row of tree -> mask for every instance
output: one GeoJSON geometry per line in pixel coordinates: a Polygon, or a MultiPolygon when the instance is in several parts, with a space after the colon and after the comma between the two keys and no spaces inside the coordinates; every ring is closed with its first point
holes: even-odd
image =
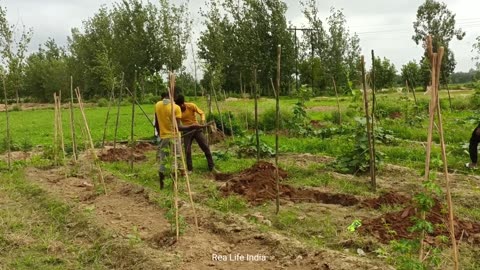
{"type": "MultiPolygon", "coordinates": [[[[38,51],[27,55],[27,47],[33,32],[25,27],[18,33],[14,31],[19,26],[10,25],[6,18],[6,9],[0,6],[0,49],[2,60],[0,72],[6,80],[10,98],[30,96],[40,101],[51,101],[54,92],[63,89],[69,89],[71,75],[75,86],[80,86],[86,98],[108,97],[113,89],[118,90],[122,84],[131,91],[136,90],[140,96],[149,93],[156,95],[165,88],[162,75],[171,70],[179,72],[178,81],[191,95],[197,87],[197,79],[185,72],[183,64],[187,54],[187,46],[191,40],[192,23],[186,5],[173,5],[167,0],[158,0],[157,4],[139,0],[122,0],[109,7],[103,6],[90,18],[84,21],[82,27],[73,29],[67,47],[59,47],[52,38],[39,47],[38,51]]],[[[197,41],[198,53],[204,73],[201,85],[205,89],[226,90],[230,92],[245,93],[251,91],[255,73],[258,85],[264,94],[271,94],[271,80],[275,77],[277,45],[282,44],[281,89],[283,95],[294,93],[302,84],[312,88],[315,94],[332,94],[334,82],[344,93],[361,84],[359,71],[360,43],[359,37],[348,29],[346,18],[342,11],[332,7],[328,18],[321,20],[317,0],[299,1],[308,24],[298,28],[288,23],[286,18],[287,4],[280,0],[207,0],[205,8],[200,11],[205,27],[197,41]]],[[[412,40],[420,45],[428,33],[434,35],[434,49],[442,45],[447,49],[443,64],[442,83],[448,82],[455,66],[455,57],[448,44],[454,38],[461,40],[466,33],[455,27],[455,15],[442,3],[432,0],[427,0],[418,8],[412,40]]],[[[419,62],[411,61],[400,68],[402,84],[406,81],[410,86],[425,86],[429,84],[429,63],[424,55],[419,62]]],[[[373,62],[376,74],[375,85],[377,89],[391,87],[398,82],[397,69],[386,57],[377,57],[373,62]]],[[[480,37],[474,48],[480,54],[480,37]]]]}

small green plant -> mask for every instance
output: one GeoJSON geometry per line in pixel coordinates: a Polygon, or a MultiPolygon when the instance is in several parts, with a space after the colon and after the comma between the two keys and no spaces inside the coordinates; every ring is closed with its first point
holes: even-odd
{"type": "MultiPolygon", "coordinates": [[[[255,157],[257,154],[257,150],[256,137],[253,135],[248,135],[250,136],[243,137],[236,141],[236,145],[238,146],[237,152],[237,156],[240,158],[251,157],[255,157]]],[[[274,149],[261,140],[260,141],[259,145],[260,147],[260,156],[261,158],[272,157],[276,154],[275,153],[274,149]]]]}
{"type": "Polygon", "coordinates": [[[132,233],[128,234],[127,235],[127,236],[129,243],[130,246],[133,246],[142,242],[142,240],[139,234],[138,228],[135,225],[132,229],[132,233]]]}
{"type": "Polygon", "coordinates": [[[99,107],[107,107],[109,102],[106,98],[100,98],[99,100],[98,98],[97,105],[99,107]]]}

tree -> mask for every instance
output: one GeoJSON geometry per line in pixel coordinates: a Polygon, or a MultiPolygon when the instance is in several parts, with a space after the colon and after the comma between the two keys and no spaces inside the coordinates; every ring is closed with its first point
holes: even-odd
{"type": "MultiPolygon", "coordinates": [[[[330,85],[333,93],[332,78],[336,81],[337,85],[346,90],[350,90],[352,83],[358,84],[360,76],[358,66],[360,59],[360,52],[359,39],[356,34],[351,35],[347,25],[346,19],[342,11],[332,8],[330,11],[330,15],[326,20],[327,24],[326,27],[320,18],[316,0],[310,0],[301,3],[303,7],[303,12],[309,23],[309,28],[315,29],[305,33],[305,37],[302,43],[305,53],[302,58],[312,57],[308,55],[308,51],[313,50],[313,57],[318,57],[323,67],[319,69],[314,68],[313,72],[321,75],[313,74],[314,77],[320,76],[319,80],[314,83],[320,87],[330,85]]],[[[304,74],[303,77],[308,77],[304,74]]]]}
{"type": "Polygon", "coordinates": [[[7,13],[7,9],[0,6],[0,53],[3,59],[3,64],[8,68],[6,76],[7,84],[9,85],[8,89],[14,89],[17,105],[19,104],[20,98],[20,92],[22,88],[22,80],[24,69],[24,64],[26,55],[27,47],[31,39],[32,33],[31,29],[26,30],[24,25],[18,40],[15,34],[16,25],[10,25],[6,17],[7,13]]]}
{"type": "MultiPolygon", "coordinates": [[[[449,44],[452,39],[462,40],[465,35],[461,28],[456,29],[455,24],[456,22],[455,17],[456,15],[450,11],[445,3],[438,2],[434,0],[426,0],[417,10],[416,20],[413,24],[415,34],[411,37],[417,45],[424,42],[428,35],[432,35],[433,48],[435,52],[442,45],[445,49],[445,53],[443,58],[441,70],[442,70],[441,79],[442,83],[448,83],[448,79],[450,75],[455,69],[456,63],[453,52],[449,49],[449,44]]],[[[423,59],[428,58],[424,53],[423,59]]]]}
{"type": "Polygon", "coordinates": [[[417,86],[422,84],[422,77],[420,71],[420,66],[413,60],[406,63],[408,64],[403,65],[401,69],[401,73],[402,83],[408,82],[409,87],[413,87],[414,88],[417,86]]]}
{"type": "Polygon", "coordinates": [[[386,58],[384,56],[383,60],[379,57],[375,57],[374,63],[375,71],[375,88],[377,89],[388,88],[392,87],[395,83],[396,77],[396,69],[394,65],[386,58]]]}

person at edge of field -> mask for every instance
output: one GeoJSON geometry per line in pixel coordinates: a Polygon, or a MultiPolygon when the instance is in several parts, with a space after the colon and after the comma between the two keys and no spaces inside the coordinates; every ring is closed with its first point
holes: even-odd
{"type": "MultiPolygon", "coordinates": [[[[179,131],[190,131],[206,127],[198,124],[193,124],[188,126],[182,125],[181,121],[182,115],[180,107],[174,103],[173,105],[174,115],[172,115],[172,104],[167,93],[162,94],[163,99],[155,104],[155,116],[156,121],[155,126],[159,135],[160,139],[158,147],[158,159],[160,164],[159,169],[159,176],[160,188],[164,189],[165,169],[166,158],[169,152],[175,147],[178,154],[181,150],[180,144],[181,140],[177,140],[174,146],[174,137],[177,136],[172,125],[172,117],[175,117],[179,131]]],[[[179,92],[181,91],[179,87],[175,87],[175,92],[179,92]]],[[[176,159],[181,155],[177,154],[176,159]]]]}
{"type": "MultiPolygon", "coordinates": [[[[218,172],[215,168],[213,158],[206,139],[201,129],[196,129],[196,130],[184,133],[184,143],[188,173],[191,173],[193,170],[192,157],[192,145],[194,139],[201,149],[203,151],[207,161],[209,171],[214,173],[218,172]]],[[[201,120],[200,124],[205,124],[205,113],[194,103],[189,102],[185,102],[185,99],[183,95],[179,94],[175,99],[175,103],[180,106],[182,114],[181,122],[185,125],[189,125],[198,124],[196,114],[200,116],[201,120]]]]}
{"type": "Polygon", "coordinates": [[[480,141],[480,123],[473,131],[470,139],[469,146],[469,154],[471,161],[471,162],[466,164],[466,167],[471,168],[475,168],[477,167],[478,155],[478,150],[477,148],[480,141]]]}

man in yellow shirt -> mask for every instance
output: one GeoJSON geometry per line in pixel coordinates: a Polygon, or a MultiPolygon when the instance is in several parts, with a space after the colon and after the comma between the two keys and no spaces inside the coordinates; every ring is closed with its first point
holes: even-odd
{"type": "MultiPolygon", "coordinates": [[[[188,132],[184,135],[184,144],[186,156],[187,168],[190,173],[193,169],[191,148],[193,140],[197,142],[199,146],[204,153],[207,160],[208,168],[211,171],[216,171],[211,152],[208,145],[205,137],[203,134],[202,129],[198,129],[194,131],[188,132]]],[[[174,102],[181,108],[182,115],[181,120],[183,125],[198,125],[196,114],[200,115],[202,124],[206,123],[205,122],[205,114],[196,104],[192,103],[186,103],[183,95],[178,95],[174,102]]]]}
{"type": "MultiPolygon", "coordinates": [[[[180,134],[175,131],[172,120],[173,117],[172,112],[172,104],[169,98],[168,94],[162,94],[163,99],[155,104],[155,118],[156,122],[155,125],[160,139],[158,149],[158,156],[160,164],[159,171],[160,188],[164,189],[165,169],[166,158],[170,152],[174,152],[174,146],[177,154],[175,158],[180,157],[181,150],[180,143],[180,134]],[[173,139],[177,137],[177,141],[173,139]]],[[[175,121],[177,123],[179,131],[191,131],[202,128],[203,126],[198,124],[182,125],[181,121],[182,115],[180,107],[173,103],[173,109],[175,121]]],[[[175,91],[180,90],[175,87],[175,91]]],[[[182,162],[178,163],[182,165],[182,162]]]]}

